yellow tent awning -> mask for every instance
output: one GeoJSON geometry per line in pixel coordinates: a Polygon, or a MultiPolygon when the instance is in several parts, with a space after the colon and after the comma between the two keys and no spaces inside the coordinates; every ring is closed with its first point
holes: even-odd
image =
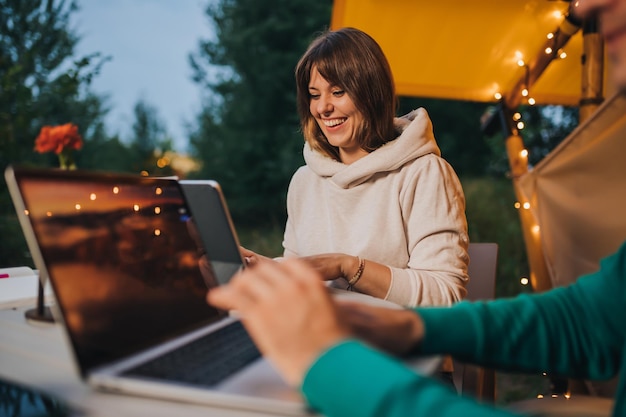
{"type": "MultiPolygon", "coordinates": [[[[558,29],[568,11],[569,2],[558,0],[422,0],[334,0],[331,29],[349,26],[358,28],[370,34],[381,45],[392,67],[398,95],[489,102],[497,102],[496,93],[504,95],[513,90],[520,79],[524,79],[526,69],[517,63],[521,60],[526,63],[536,58],[544,50],[549,35],[558,29]]],[[[581,96],[581,59],[583,47],[582,30],[578,30],[563,47],[566,57],[553,60],[530,89],[528,97],[534,98],[537,104],[577,105],[581,96]]]]}

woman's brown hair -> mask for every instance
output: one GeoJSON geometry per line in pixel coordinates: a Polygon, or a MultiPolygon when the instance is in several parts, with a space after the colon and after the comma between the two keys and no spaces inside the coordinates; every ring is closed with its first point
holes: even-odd
{"type": "Polygon", "coordinates": [[[355,28],[343,28],[335,31],[327,31],[314,39],[296,66],[295,75],[297,87],[297,104],[304,138],[312,148],[340,161],[339,152],[337,148],[329,144],[310,111],[309,105],[310,101],[309,86],[313,66],[327,82],[344,90],[362,114],[365,122],[357,131],[357,140],[363,150],[370,152],[396,137],[393,122],[397,104],[393,79],[389,64],[381,48],[371,36],[355,28]]]}

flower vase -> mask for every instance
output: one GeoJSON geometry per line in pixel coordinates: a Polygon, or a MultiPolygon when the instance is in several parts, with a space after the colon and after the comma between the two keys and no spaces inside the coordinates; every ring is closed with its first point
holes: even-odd
{"type": "Polygon", "coordinates": [[[71,150],[66,148],[61,151],[62,152],[58,154],[59,162],[59,166],[61,169],[68,170],[74,170],[77,168],[75,163],[73,157],[71,150]]]}

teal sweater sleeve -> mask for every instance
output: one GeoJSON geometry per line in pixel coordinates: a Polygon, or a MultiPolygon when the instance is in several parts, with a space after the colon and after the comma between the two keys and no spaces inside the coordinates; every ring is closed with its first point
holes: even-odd
{"type": "MultiPolygon", "coordinates": [[[[626,362],[624,339],[626,326],[621,324],[626,297],[626,243],[613,255],[601,261],[599,272],[582,277],[570,286],[535,295],[524,295],[511,299],[475,303],[463,302],[451,307],[417,308],[425,323],[425,337],[420,347],[423,354],[449,354],[467,361],[507,370],[544,371],[568,376],[602,379],[614,376],[626,362]]],[[[454,391],[432,379],[414,372],[400,361],[355,340],[349,340],[333,347],[319,357],[303,380],[302,391],[312,408],[329,417],[349,416],[354,417],[378,416],[389,417],[423,416],[438,417],[464,416],[469,417],[514,416],[510,412],[458,396],[454,391]]],[[[626,410],[621,389],[616,400],[616,410],[626,410]]]]}
{"type": "Polygon", "coordinates": [[[455,391],[432,379],[414,372],[400,361],[354,340],[350,340],[333,347],[322,355],[310,369],[303,382],[302,391],[307,401],[314,410],[328,417],[397,417],[418,416],[441,417],[510,417],[516,415],[487,405],[482,405],[471,399],[459,397],[455,391]]]}
{"type": "Polygon", "coordinates": [[[626,304],[626,244],[617,253],[601,261],[598,272],[582,277],[573,284],[540,294],[519,296],[513,299],[502,299],[480,303],[463,302],[452,308],[427,308],[417,309],[425,323],[425,338],[420,349],[424,353],[448,353],[459,359],[500,369],[533,372],[546,372],[563,376],[603,380],[612,377],[619,371],[624,351],[623,309],[626,304]]]}

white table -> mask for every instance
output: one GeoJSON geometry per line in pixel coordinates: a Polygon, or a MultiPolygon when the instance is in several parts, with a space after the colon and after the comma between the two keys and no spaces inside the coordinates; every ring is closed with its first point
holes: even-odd
{"type": "MultiPolygon", "coordinates": [[[[133,416],[170,417],[174,416],[203,417],[258,417],[271,416],[266,413],[236,409],[214,407],[100,392],[91,389],[81,381],[71,359],[64,337],[63,331],[59,324],[37,324],[26,320],[24,312],[35,305],[35,298],[27,299],[22,296],[13,303],[9,302],[0,305],[0,379],[15,384],[35,390],[55,398],[80,415],[89,416],[114,416],[118,417],[133,416]]],[[[440,358],[432,358],[429,363],[422,360],[419,367],[430,372],[438,367],[440,358]]],[[[35,286],[32,290],[34,295],[36,290],[35,286]]]]}
{"type": "Polygon", "coordinates": [[[82,383],[73,367],[69,352],[66,347],[62,330],[58,324],[32,324],[26,321],[24,313],[29,307],[20,307],[14,309],[0,310],[0,379],[39,391],[59,400],[80,414],[91,416],[150,416],[159,417],[184,416],[260,417],[269,416],[269,414],[233,409],[221,408],[105,393],[94,391],[82,383]]]}

